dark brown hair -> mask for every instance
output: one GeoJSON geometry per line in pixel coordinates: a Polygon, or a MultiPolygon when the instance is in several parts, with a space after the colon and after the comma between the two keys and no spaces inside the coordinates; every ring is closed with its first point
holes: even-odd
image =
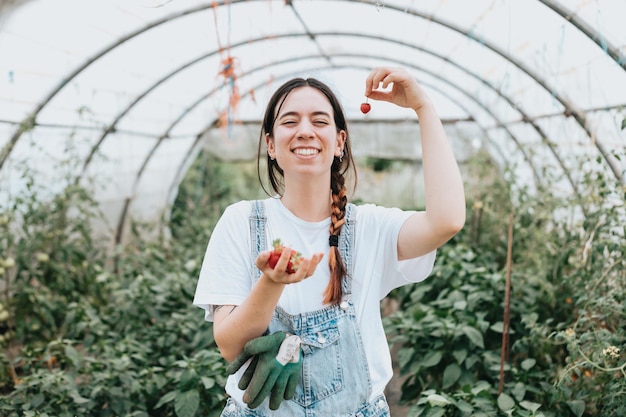
{"type": "MultiPolygon", "coordinates": [[[[281,85],[274,93],[268,103],[263,120],[258,147],[257,173],[262,186],[268,195],[270,194],[263,184],[261,177],[261,161],[264,154],[266,159],[268,179],[272,189],[275,193],[282,195],[284,188],[284,173],[276,161],[270,158],[264,147],[266,134],[272,136],[276,119],[284,102],[291,91],[295,89],[308,86],[317,89],[327,97],[333,110],[337,132],[343,130],[346,135],[342,158],[335,157],[331,166],[331,176],[330,187],[332,194],[330,236],[338,236],[345,221],[347,198],[347,191],[345,183],[345,175],[349,170],[353,176],[353,189],[357,185],[357,175],[351,150],[349,133],[343,108],[334,92],[325,83],[313,78],[294,78],[281,85]]],[[[332,246],[329,254],[330,282],[324,293],[324,304],[339,304],[342,297],[342,280],[347,273],[346,268],[337,246],[332,246]]]]}

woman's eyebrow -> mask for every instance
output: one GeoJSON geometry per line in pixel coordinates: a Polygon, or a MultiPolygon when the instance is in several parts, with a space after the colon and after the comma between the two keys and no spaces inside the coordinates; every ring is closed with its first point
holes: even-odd
{"type": "MultiPolygon", "coordinates": [[[[290,111],[284,113],[278,116],[280,117],[277,118],[281,119],[288,116],[298,116],[299,114],[298,112],[294,111],[290,111]]],[[[324,111],[315,111],[311,113],[311,115],[316,116],[325,116],[330,118],[330,114],[328,112],[324,111]]]]}

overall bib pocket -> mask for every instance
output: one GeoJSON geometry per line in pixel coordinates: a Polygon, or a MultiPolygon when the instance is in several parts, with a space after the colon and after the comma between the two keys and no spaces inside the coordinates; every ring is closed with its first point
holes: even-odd
{"type": "Polygon", "coordinates": [[[344,387],[344,380],[340,352],[340,333],[335,320],[331,320],[316,327],[307,329],[306,334],[300,335],[302,342],[303,361],[301,382],[298,386],[293,400],[305,407],[341,391],[344,387]]]}

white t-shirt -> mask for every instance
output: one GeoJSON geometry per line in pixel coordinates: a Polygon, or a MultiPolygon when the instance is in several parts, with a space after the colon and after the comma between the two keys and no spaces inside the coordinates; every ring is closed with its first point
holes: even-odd
{"type": "MultiPolygon", "coordinates": [[[[380,314],[380,300],[396,287],[424,280],[431,272],[434,264],[436,251],[414,259],[398,261],[397,252],[397,243],[399,231],[404,221],[414,212],[368,204],[358,206],[354,234],[352,298],[361,332],[372,383],[372,398],[382,393],[393,374],[390,353],[380,314]]],[[[206,310],[205,319],[213,321],[213,307],[219,305],[240,305],[248,295],[257,276],[251,249],[251,234],[249,217],[252,207],[251,201],[240,201],[227,208],[214,229],[205,254],[193,303],[206,310]]],[[[267,244],[266,249],[270,250],[273,239],[280,238],[284,244],[302,253],[305,258],[316,252],[324,252],[325,256],[316,269],[314,275],[299,283],[286,286],[278,304],[289,314],[298,314],[323,308],[323,292],[328,283],[330,275],[328,265],[330,217],[320,222],[307,222],[295,216],[276,198],[267,198],[265,202],[267,244]]],[[[229,394],[238,397],[240,393],[228,391],[236,389],[236,384],[229,380],[226,389],[229,394]]]]}

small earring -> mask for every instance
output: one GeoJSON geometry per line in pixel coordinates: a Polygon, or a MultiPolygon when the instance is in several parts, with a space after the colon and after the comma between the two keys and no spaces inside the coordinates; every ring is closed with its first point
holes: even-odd
{"type": "Polygon", "coordinates": [[[344,151],[342,150],[340,155],[339,158],[339,159],[341,163],[344,155],[344,151]]]}

